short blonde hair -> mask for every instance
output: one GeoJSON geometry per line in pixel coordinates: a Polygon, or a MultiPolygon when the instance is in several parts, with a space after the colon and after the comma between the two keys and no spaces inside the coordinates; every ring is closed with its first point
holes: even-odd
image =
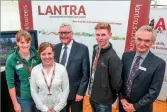
{"type": "Polygon", "coordinates": [[[23,30],[19,30],[21,31],[17,32],[16,37],[16,42],[18,42],[22,39],[20,38],[23,38],[28,42],[32,40],[32,38],[29,32],[23,30]]]}
{"type": "Polygon", "coordinates": [[[95,30],[100,29],[107,29],[110,34],[111,32],[111,28],[110,24],[105,22],[100,22],[102,23],[97,23],[94,29],[97,29],[95,30]]]}
{"type": "Polygon", "coordinates": [[[137,30],[135,34],[135,38],[139,37],[138,36],[138,33],[141,31],[147,31],[152,33],[152,42],[154,43],[155,42],[157,37],[157,33],[151,26],[147,25],[144,25],[142,26],[137,30]]]}

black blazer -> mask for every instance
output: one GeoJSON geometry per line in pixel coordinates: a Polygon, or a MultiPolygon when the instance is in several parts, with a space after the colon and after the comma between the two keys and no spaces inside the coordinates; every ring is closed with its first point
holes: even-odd
{"type": "MultiPolygon", "coordinates": [[[[154,53],[149,52],[142,64],[141,67],[142,68],[138,70],[133,81],[133,82],[131,90],[130,98],[128,99],[130,103],[132,103],[137,112],[152,112],[153,104],[154,100],[155,101],[159,94],[162,86],[165,70],[166,63],[165,62],[165,61],[158,57],[153,54],[154,53]]],[[[123,87],[120,94],[120,99],[123,98],[127,99],[126,98],[126,88],[127,82],[129,75],[131,66],[136,52],[126,52],[128,53],[124,53],[122,58],[123,66],[122,76],[123,80],[123,87]]],[[[124,112],[122,106],[121,104],[120,107],[120,112],[124,112]]]]}
{"type": "MultiPolygon", "coordinates": [[[[90,74],[90,67],[89,54],[88,47],[84,45],[73,40],[73,42],[72,47],[70,52],[69,57],[66,68],[68,73],[70,85],[70,91],[69,95],[68,100],[74,100],[76,96],[76,94],[84,96],[87,88],[90,74]]],[[[55,45],[55,56],[56,62],[59,62],[59,60],[61,52],[62,47],[62,43],[58,43],[60,44],[55,45]]]]}

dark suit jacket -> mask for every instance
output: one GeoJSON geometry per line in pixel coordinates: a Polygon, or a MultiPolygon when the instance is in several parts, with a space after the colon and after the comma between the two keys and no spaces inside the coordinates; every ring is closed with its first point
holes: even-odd
{"type": "MultiPolygon", "coordinates": [[[[136,52],[126,52],[128,53],[124,53],[122,58],[123,66],[122,76],[123,80],[123,87],[120,94],[120,99],[123,98],[127,99],[129,102],[133,104],[137,112],[152,112],[152,108],[154,100],[157,98],[160,92],[162,85],[165,71],[165,67],[166,65],[165,61],[158,57],[153,54],[154,53],[149,52],[145,59],[141,65],[141,67],[145,68],[145,70],[143,69],[139,69],[136,74],[134,78],[131,90],[130,98],[126,98],[126,88],[127,82],[129,75],[132,63],[133,60],[136,52]]],[[[122,109],[122,105],[120,105],[120,112],[124,112],[122,109]]]]}
{"type": "MultiPolygon", "coordinates": [[[[69,57],[66,68],[68,73],[70,85],[70,91],[69,95],[68,100],[74,100],[77,93],[78,94],[84,96],[87,88],[90,74],[90,67],[89,56],[88,47],[80,43],[78,43],[75,41],[73,41],[72,47],[70,52],[69,57]]],[[[55,45],[55,56],[56,62],[59,62],[60,55],[62,47],[62,43],[58,43],[60,44],[55,45]]]]}

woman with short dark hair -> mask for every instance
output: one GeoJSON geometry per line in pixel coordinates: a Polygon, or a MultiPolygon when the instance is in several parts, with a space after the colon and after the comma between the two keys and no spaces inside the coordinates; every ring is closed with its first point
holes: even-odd
{"type": "Polygon", "coordinates": [[[41,111],[44,112],[60,112],[66,105],[67,99],[69,92],[69,81],[67,72],[64,66],[55,62],[54,59],[54,50],[53,45],[47,42],[42,42],[44,43],[41,43],[38,49],[38,53],[42,63],[34,67],[31,74],[31,82],[30,80],[31,88],[31,93],[37,108],[41,111]]]}

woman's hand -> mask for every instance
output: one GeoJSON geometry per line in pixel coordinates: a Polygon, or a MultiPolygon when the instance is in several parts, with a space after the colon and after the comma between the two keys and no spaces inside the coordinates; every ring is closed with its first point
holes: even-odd
{"type": "Polygon", "coordinates": [[[57,112],[52,108],[51,108],[47,111],[50,112],[57,112]]]}
{"type": "Polygon", "coordinates": [[[15,112],[21,112],[21,107],[19,103],[15,103],[14,106],[14,108],[15,112]]]}
{"type": "Polygon", "coordinates": [[[51,108],[47,111],[50,112],[57,112],[53,109],[55,108],[51,108]]]}

